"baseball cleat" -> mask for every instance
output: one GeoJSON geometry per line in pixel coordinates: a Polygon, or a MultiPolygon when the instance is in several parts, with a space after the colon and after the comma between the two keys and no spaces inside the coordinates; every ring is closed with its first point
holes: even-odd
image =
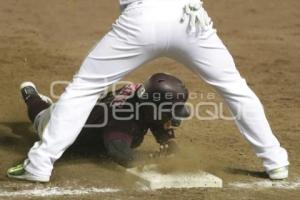
{"type": "Polygon", "coordinates": [[[288,167],[286,166],[284,167],[279,168],[272,170],[268,171],[267,174],[268,174],[270,179],[273,180],[280,180],[288,178],[288,167]]]}
{"type": "Polygon", "coordinates": [[[49,182],[50,177],[37,176],[26,171],[23,164],[20,164],[14,167],[9,168],[7,172],[7,175],[10,179],[11,178],[22,180],[37,182],[49,182]]]}
{"type": "Polygon", "coordinates": [[[33,84],[35,83],[29,82],[23,82],[20,86],[20,90],[23,98],[25,102],[31,97],[29,96],[38,96],[44,101],[49,104],[51,104],[53,103],[51,99],[48,97],[39,93],[38,92],[35,85],[33,84]]]}

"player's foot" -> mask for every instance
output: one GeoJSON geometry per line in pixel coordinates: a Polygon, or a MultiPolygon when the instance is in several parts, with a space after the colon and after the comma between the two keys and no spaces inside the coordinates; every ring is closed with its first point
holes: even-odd
{"type": "Polygon", "coordinates": [[[278,168],[267,172],[269,176],[270,179],[275,180],[280,180],[288,178],[288,167],[286,166],[284,167],[278,168]]]}
{"type": "Polygon", "coordinates": [[[7,176],[10,178],[14,178],[15,179],[31,181],[36,182],[49,182],[50,177],[37,176],[26,171],[23,164],[20,164],[14,167],[9,168],[7,172],[7,176]]]}
{"type": "Polygon", "coordinates": [[[33,84],[35,83],[29,82],[23,82],[20,86],[20,90],[23,98],[25,102],[32,96],[38,96],[44,101],[49,104],[51,104],[53,103],[51,99],[48,97],[39,93],[38,92],[35,85],[33,84]]]}

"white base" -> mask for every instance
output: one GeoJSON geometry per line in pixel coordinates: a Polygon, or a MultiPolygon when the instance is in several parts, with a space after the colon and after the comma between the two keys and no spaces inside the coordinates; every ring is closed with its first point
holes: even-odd
{"type": "Polygon", "coordinates": [[[212,188],[222,188],[223,184],[223,180],[215,176],[206,172],[200,171],[196,173],[178,173],[162,174],[157,171],[157,167],[154,165],[143,166],[143,169],[135,168],[127,169],[127,172],[138,177],[142,180],[142,184],[146,187],[152,190],[158,189],[169,188],[203,188],[207,187],[212,188]]]}

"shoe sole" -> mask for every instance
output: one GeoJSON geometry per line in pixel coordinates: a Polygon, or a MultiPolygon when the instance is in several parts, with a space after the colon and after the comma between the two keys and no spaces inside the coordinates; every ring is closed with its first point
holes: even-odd
{"type": "Polygon", "coordinates": [[[29,86],[35,88],[33,89],[37,90],[35,84],[32,82],[23,82],[22,84],[21,82],[20,89],[21,90],[24,88],[29,86]]]}
{"type": "Polygon", "coordinates": [[[7,175],[9,178],[13,178],[14,179],[27,181],[38,182],[44,183],[49,182],[49,179],[42,179],[37,177],[24,175],[17,176],[11,175],[7,173],[7,175]]]}
{"type": "Polygon", "coordinates": [[[284,173],[282,174],[278,175],[280,174],[276,175],[269,175],[269,178],[272,180],[283,180],[288,178],[288,173],[284,173]]]}

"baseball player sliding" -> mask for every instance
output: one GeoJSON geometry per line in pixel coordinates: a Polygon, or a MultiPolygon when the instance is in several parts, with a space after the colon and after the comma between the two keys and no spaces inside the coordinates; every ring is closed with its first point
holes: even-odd
{"type": "Polygon", "coordinates": [[[52,112],[50,120],[43,131],[43,136],[40,141],[36,142],[29,152],[28,157],[22,165],[18,173],[11,173],[14,168],[8,170],[8,175],[13,178],[17,178],[26,180],[49,181],[54,163],[75,140],[80,132],[99,97],[107,87],[119,80],[124,76],[143,64],[156,58],[164,56],[174,59],[188,67],[207,83],[215,88],[224,99],[234,116],[238,116],[236,123],[241,133],[252,146],[257,156],[262,159],[264,168],[271,179],[283,179],[288,177],[288,158],[287,151],[281,147],[279,142],[273,134],[265,115],[262,104],[240,75],[231,55],[216,33],[211,20],[204,8],[201,0],[119,0],[122,12],[119,17],[113,24],[111,29],[88,55],[83,62],[79,71],[74,77],[72,82],[60,98],[52,112]]]}
{"type": "MultiPolygon", "coordinates": [[[[110,93],[104,98],[99,100],[92,110],[85,124],[85,126],[81,131],[78,141],[80,145],[80,140],[85,135],[96,135],[99,137],[93,137],[98,141],[96,145],[104,147],[102,153],[106,153],[107,156],[124,167],[132,166],[135,157],[137,157],[133,149],[139,146],[143,142],[145,134],[150,129],[157,142],[160,144],[159,150],[151,154],[153,156],[165,156],[174,154],[178,149],[175,139],[174,127],[178,127],[181,123],[181,119],[189,116],[189,109],[184,104],[188,97],[188,91],[184,85],[180,80],[173,76],[162,73],[152,75],[144,84],[129,84],[124,86],[115,92],[117,94],[110,93]],[[157,115],[159,106],[163,106],[165,111],[161,115],[157,115]],[[173,110],[166,108],[176,104],[173,110]],[[169,99],[162,98],[168,95],[169,99]],[[157,94],[161,97],[157,99],[157,94]],[[130,107],[134,109],[129,111],[130,107]]],[[[49,97],[39,94],[34,84],[30,82],[26,82],[21,85],[21,93],[26,104],[29,118],[33,125],[41,140],[43,137],[44,130],[50,118],[52,110],[55,106],[49,97]]],[[[21,177],[16,175],[23,169],[23,165],[19,165],[10,171],[9,176],[21,177]]],[[[31,176],[29,180],[48,181],[48,179],[35,178],[35,176],[31,176]]]]}

